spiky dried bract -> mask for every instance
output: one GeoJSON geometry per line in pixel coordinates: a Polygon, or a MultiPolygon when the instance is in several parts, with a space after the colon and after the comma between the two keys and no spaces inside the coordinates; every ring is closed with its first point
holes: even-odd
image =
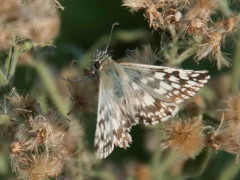
{"type": "Polygon", "coordinates": [[[220,32],[214,31],[212,31],[207,33],[205,38],[204,43],[198,46],[199,48],[197,53],[196,56],[195,56],[198,61],[206,57],[209,57],[216,60],[218,69],[221,69],[222,66],[226,66],[229,67],[230,65],[230,64],[223,55],[221,51],[221,43],[223,40],[223,36],[220,32]]]}
{"type": "Polygon", "coordinates": [[[91,85],[90,82],[84,81],[86,82],[75,81],[71,81],[71,79],[70,78],[67,84],[67,85],[70,95],[70,100],[73,101],[73,106],[69,112],[68,115],[77,113],[78,112],[95,112],[96,105],[95,101],[95,93],[96,95],[95,88],[92,86],[94,85],[91,81],[91,85]]]}
{"type": "Polygon", "coordinates": [[[240,93],[229,96],[227,100],[226,101],[226,107],[224,111],[224,117],[227,122],[233,124],[233,126],[237,126],[236,125],[240,126],[240,94],[238,94],[240,93]]]}
{"type": "Polygon", "coordinates": [[[222,34],[226,35],[231,34],[236,31],[239,25],[240,20],[240,16],[236,16],[238,15],[234,16],[231,16],[227,18],[223,19],[220,20],[216,22],[215,27],[220,31],[221,31],[222,34]]]}
{"type": "Polygon", "coordinates": [[[186,121],[180,120],[167,123],[165,128],[164,129],[165,137],[162,146],[164,149],[168,148],[173,151],[180,157],[184,159],[193,158],[203,149],[204,145],[204,136],[202,132],[202,131],[204,127],[201,121],[197,119],[193,119],[186,121]]]}
{"type": "Polygon", "coordinates": [[[213,148],[215,150],[220,150],[225,151],[232,154],[239,155],[240,153],[240,144],[239,140],[240,136],[239,135],[239,131],[236,131],[237,129],[232,128],[224,122],[224,123],[219,129],[215,131],[211,134],[206,137],[206,145],[213,148]]]}
{"type": "Polygon", "coordinates": [[[138,63],[143,64],[147,64],[152,65],[156,63],[159,59],[159,53],[153,50],[150,45],[144,45],[141,49],[137,49],[133,51],[128,51],[126,58],[125,57],[123,61],[128,62],[138,63]]]}
{"type": "Polygon", "coordinates": [[[8,101],[13,105],[13,110],[15,113],[15,115],[20,115],[25,116],[27,117],[32,116],[36,114],[36,108],[37,104],[35,99],[32,97],[28,95],[21,95],[14,90],[13,91],[9,96],[7,96],[8,101]]]}
{"type": "Polygon", "coordinates": [[[194,4],[189,10],[186,14],[186,19],[191,19],[198,18],[202,19],[206,21],[208,21],[210,20],[210,16],[215,13],[215,11],[218,7],[218,2],[215,0],[196,0],[198,1],[194,1],[194,4]]]}
{"type": "Polygon", "coordinates": [[[15,0],[4,0],[0,2],[0,33],[0,44],[2,48],[7,48],[12,46],[16,40],[23,39],[28,39],[39,44],[47,43],[53,39],[58,33],[60,25],[60,21],[59,16],[57,12],[55,2],[52,0],[37,0],[33,1],[15,0]]]}
{"type": "Polygon", "coordinates": [[[29,117],[29,121],[27,121],[19,125],[17,130],[15,134],[15,140],[11,146],[11,156],[10,154],[12,169],[18,174],[20,178],[27,179],[25,178],[34,179],[41,179],[51,177],[55,177],[59,175],[65,162],[73,152],[67,150],[68,148],[64,141],[64,136],[71,131],[69,121],[59,115],[55,111],[51,110],[49,113],[33,117],[29,117]]]}
{"type": "Polygon", "coordinates": [[[238,155],[240,154],[240,106],[240,94],[236,94],[229,96],[227,100],[226,101],[226,106],[224,110],[222,110],[223,114],[221,122],[218,128],[211,133],[207,138],[207,144],[211,147],[212,147],[216,150],[222,150],[233,154],[238,155]]]}
{"type": "Polygon", "coordinates": [[[156,31],[158,28],[163,29],[170,27],[168,26],[178,22],[181,20],[182,16],[181,10],[190,3],[189,2],[188,0],[177,0],[179,1],[171,0],[167,1],[149,0],[123,0],[123,6],[129,7],[132,11],[137,11],[141,9],[145,10],[144,11],[144,15],[147,19],[149,23],[149,27],[153,27],[156,31]]]}

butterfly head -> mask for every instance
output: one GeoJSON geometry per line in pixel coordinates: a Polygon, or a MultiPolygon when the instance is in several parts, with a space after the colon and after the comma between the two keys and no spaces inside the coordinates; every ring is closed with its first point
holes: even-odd
{"type": "Polygon", "coordinates": [[[91,68],[93,72],[95,72],[102,69],[104,66],[105,65],[109,63],[110,60],[111,62],[111,57],[107,53],[106,51],[102,51],[98,50],[94,53],[93,58],[93,63],[92,68],[91,68]]]}

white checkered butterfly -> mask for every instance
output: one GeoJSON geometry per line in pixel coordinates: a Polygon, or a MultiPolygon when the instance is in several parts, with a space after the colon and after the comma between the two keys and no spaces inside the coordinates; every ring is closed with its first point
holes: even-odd
{"type": "MultiPolygon", "coordinates": [[[[159,66],[130,63],[116,63],[107,53],[109,42],[105,51],[97,51],[93,59],[94,63],[92,69],[92,73],[99,75],[99,97],[97,117],[97,122],[95,136],[95,144],[96,154],[98,158],[106,158],[113,150],[115,146],[126,148],[131,144],[132,140],[131,136],[129,133],[132,126],[141,123],[148,125],[154,125],[175,115],[178,111],[178,104],[195,95],[208,80],[209,76],[206,71],[201,71],[185,70],[159,66]]],[[[109,38],[110,40],[112,31],[109,38]]]]}

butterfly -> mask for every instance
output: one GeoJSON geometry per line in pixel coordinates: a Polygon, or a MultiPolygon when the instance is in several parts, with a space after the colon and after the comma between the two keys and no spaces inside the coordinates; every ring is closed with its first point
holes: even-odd
{"type": "Polygon", "coordinates": [[[207,71],[200,71],[186,70],[167,67],[132,63],[116,63],[106,51],[97,51],[93,58],[92,74],[97,74],[99,77],[99,96],[96,128],[94,144],[97,158],[106,158],[114,149],[114,147],[126,148],[130,146],[132,139],[130,133],[131,127],[142,122],[145,125],[155,125],[172,117],[178,112],[178,105],[198,92],[210,78],[207,71]]]}

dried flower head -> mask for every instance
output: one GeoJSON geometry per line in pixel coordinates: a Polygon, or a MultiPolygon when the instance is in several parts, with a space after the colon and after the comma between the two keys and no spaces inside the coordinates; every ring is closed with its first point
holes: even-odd
{"type": "Polygon", "coordinates": [[[229,67],[230,65],[230,64],[223,55],[221,51],[221,43],[223,40],[223,35],[219,32],[215,31],[211,31],[206,33],[206,36],[203,44],[199,45],[199,48],[197,53],[196,56],[195,56],[198,61],[208,56],[209,57],[215,59],[217,62],[217,66],[219,70],[222,66],[226,66],[229,67]]]}
{"type": "Polygon", "coordinates": [[[223,114],[222,117],[221,122],[218,128],[208,135],[206,139],[207,139],[207,145],[215,149],[216,150],[222,150],[233,154],[238,155],[240,154],[240,106],[240,94],[236,94],[229,96],[226,101],[226,106],[224,110],[222,110],[223,114]]]}
{"type": "Polygon", "coordinates": [[[225,151],[229,153],[235,154],[237,157],[240,153],[240,143],[239,138],[240,140],[239,128],[239,124],[236,126],[230,122],[227,121],[224,116],[224,112],[223,114],[220,125],[219,126],[216,130],[214,128],[213,132],[206,136],[206,145],[213,148],[215,150],[221,150],[225,151]]]}
{"type": "Polygon", "coordinates": [[[10,147],[10,152],[12,156],[15,156],[19,154],[24,150],[25,146],[24,142],[22,141],[16,141],[12,143],[10,147]]]}
{"type": "Polygon", "coordinates": [[[177,121],[169,122],[164,129],[165,135],[164,141],[163,141],[162,145],[164,149],[168,148],[177,153],[180,157],[185,159],[192,158],[193,158],[203,149],[204,145],[204,136],[202,132],[204,126],[203,125],[201,121],[197,119],[190,119],[192,120],[184,121],[181,120],[177,121]]]}
{"type": "Polygon", "coordinates": [[[153,27],[156,31],[159,28],[163,29],[168,28],[169,25],[174,24],[180,21],[182,17],[182,14],[180,10],[184,8],[185,6],[189,4],[189,0],[181,0],[175,1],[171,0],[167,1],[147,0],[124,0],[123,2],[123,6],[129,7],[132,11],[138,11],[141,9],[145,10],[144,11],[144,15],[148,21],[149,23],[149,27],[153,27]]]}
{"type": "Polygon", "coordinates": [[[148,64],[152,65],[156,63],[156,61],[159,61],[160,59],[158,54],[160,54],[152,49],[150,45],[144,45],[141,49],[137,49],[132,51],[128,51],[126,58],[123,59],[123,61],[129,61],[135,63],[148,64]]]}
{"type": "Polygon", "coordinates": [[[226,101],[226,108],[223,110],[225,119],[226,122],[232,124],[233,128],[234,127],[238,126],[240,129],[240,94],[238,93],[239,94],[235,94],[228,97],[226,101]]]}
{"type": "MultiPolygon", "coordinates": [[[[73,152],[69,150],[67,150],[68,148],[64,138],[65,134],[71,130],[69,130],[70,126],[69,121],[58,115],[55,111],[51,110],[49,113],[42,115],[38,115],[34,117],[29,117],[29,120],[21,123],[18,127],[15,134],[15,140],[11,146],[11,161],[12,169],[18,174],[20,178],[27,179],[41,179],[49,177],[55,177],[59,175],[61,171],[66,160],[71,156],[73,152]]],[[[71,133],[68,133],[69,136],[71,133]]]]}
{"type": "Polygon", "coordinates": [[[186,31],[189,35],[200,36],[206,33],[206,32],[208,28],[207,23],[204,19],[198,18],[193,18],[195,19],[188,20],[184,20],[179,28],[182,32],[182,30],[186,31]]]}
{"type": "Polygon", "coordinates": [[[217,1],[213,0],[196,0],[194,4],[189,10],[186,14],[186,19],[190,19],[199,18],[204,20],[208,22],[210,20],[210,16],[214,13],[215,13],[215,9],[219,8],[218,7],[218,5],[217,1]]]}
{"type": "Polygon", "coordinates": [[[64,157],[57,154],[52,155],[46,154],[37,155],[24,153],[26,154],[22,154],[19,156],[15,157],[13,161],[14,163],[13,169],[19,176],[19,178],[23,179],[38,180],[53,177],[53,178],[58,176],[61,172],[63,167],[64,161],[64,157]]]}
{"type": "Polygon", "coordinates": [[[14,90],[13,90],[11,94],[7,97],[8,101],[13,105],[14,109],[13,109],[17,116],[18,115],[27,116],[27,117],[36,114],[36,104],[37,106],[36,100],[32,97],[28,95],[21,95],[14,90]]]}
{"type": "Polygon", "coordinates": [[[71,81],[71,79],[69,79],[67,84],[70,95],[70,100],[74,103],[72,108],[71,109],[68,114],[73,114],[79,112],[95,112],[95,89],[88,83],[90,82],[71,81]]]}
{"type": "Polygon", "coordinates": [[[15,41],[21,39],[29,39],[39,44],[47,43],[53,39],[57,34],[59,30],[60,25],[60,21],[59,16],[56,9],[57,8],[56,4],[57,0],[38,0],[32,1],[16,0],[12,0],[6,1],[0,1],[0,33],[1,31],[0,40],[1,46],[5,48],[9,47],[14,44],[15,41]]]}
{"type": "Polygon", "coordinates": [[[237,30],[238,24],[240,20],[240,17],[238,16],[230,16],[230,17],[220,20],[217,22],[216,22],[215,26],[217,30],[222,32],[222,33],[227,35],[232,33],[237,30]]]}

